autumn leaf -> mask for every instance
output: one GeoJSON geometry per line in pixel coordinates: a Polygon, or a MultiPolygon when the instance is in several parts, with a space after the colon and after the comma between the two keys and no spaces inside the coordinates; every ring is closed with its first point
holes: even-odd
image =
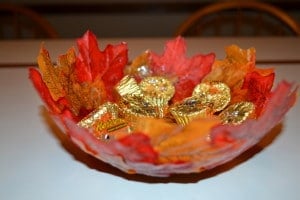
{"type": "Polygon", "coordinates": [[[53,99],[56,101],[60,98],[64,96],[64,89],[59,79],[59,70],[61,70],[53,65],[49,55],[49,52],[42,46],[41,48],[37,59],[40,71],[41,71],[42,77],[45,83],[48,88],[53,99]]]}
{"type": "Polygon", "coordinates": [[[124,73],[124,69],[128,61],[128,53],[127,44],[123,43],[116,45],[109,45],[102,51],[99,49],[96,36],[90,31],[87,31],[82,38],[78,39],[77,42],[79,53],[76,59],[75,70],[76,75],[79,82],[91,82],[100,79],[104,82],[105,88],[107,95],[108,100],[115,101],[113,96],[111,92],[113,88],[123,77],[124,73]]]}
{"type": "Polygon", "coordinates": [[[255,49],[253,48],[248,49],[244,50],[235,45],[231,45],[226,48],[226,58],[222,60],[216,60],[213,65],[211,72],[202,80],[205,81],[218,81],[222,82],[226,84],[233,90],[242,86],[245,75],[255,69],[255,49]]]}
{"type": "Polygon", "coordinates": [[[246,100],[253,102],[256,106],[255,112],[258,117],[265,106],[270,97],[271,90],[274,82],[275,74],[273,73],[270,74],[265,76],[261,75],[257,72],[253,72],[246,75],[244,83],[242,87],[242,89],[248,90],[247,91],[247,92],[246,100]]]}
{"type": "Polygon", "coordinates": [[[112,92],[114,87],[123,76],[123,71],[128,59],[127,56],[127,45],[123,43],[119,45],[108,45],[104,51],[100,51],[98,47],[96,36],[88,30],[87,32],[82,38],[77,40],[79,54],[77,56],[74,48],[69,49],[67,53],[60,56],[56,65],[52,63],[48,51],[42,46],[38,57],[38,61],[41,77],[38,76],[37,71],[32,70],[31,75],[33,81],[39,90],[45,92],[44,98],[55,111],[56,112],[62,112],[66,109],[70,110],[74,116],[81,118],[91,111],[95,109],[103,103],[109,100],[114,102],[114,93],[112,92]]]}
{"type": "Polygon", "coordinates": [[[255,64],[256,52],[254,48],[242,49],[235,45],[231,45],[226,48],[226,55],[225,59],[221,60],[216,60],[213,66],[211,71],[202,81],[220,81],[226,84],[230,87],[231,91],[231,103],[234,103],[242,101],[250,101],[256,104],[256,114],[259,114],[270,91],[271,90],[274,79],[273,69],[258,69],[255,64]]]}
{"type": "Polygon", "coordinates": [[[158,55],[154,52],[150,52],[150,65],[151,69],[155,75],[163,76],[167,77],[175,82],[175,87],[176,91],[173,98],[173,102],[179,101],[191,95],[194,88],[202,79],[206,75],[211,71],[211,67],[214,61],[215,55],[212,53],[205,55],[200,54],[196,55],[191,58],[186,58],[186,43],[182,37],[178,37],[175,39],[167,42],[165,48],[163,55],[158,55]]]}
{"type": "Polygon", "coordinates": [[[61,110],[57,104],[52,97],[49,90],[44,82],[40,73],[37,69],[33,68],[30,68],[29,71],[29,77],[32,81],[33,84],[35,88],[38,92],[41,98],[45,103],[47,107],[52,113],[56,113],[57,114],[61,112],[61,110]]]}

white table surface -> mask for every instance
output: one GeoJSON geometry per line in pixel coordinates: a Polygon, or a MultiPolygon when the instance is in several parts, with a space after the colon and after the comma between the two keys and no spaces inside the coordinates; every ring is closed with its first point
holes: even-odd
{"type": "MultiPolygon", "coordinates": [[[[3,65],[0,69],[0,89],[1,93],[0,102],[0,199],[25,200],[47,200],[60,199],[67,200],[88,199],[127,200],[144,199],[160,199],[217,200],[272,200],[296,200],[300,198],[300,122],[299,118],[300,110],[299,101],[286,116],[283,122],[270,132],[262,142],[233,161],[215,169],[201,174],[179,175],[168,178],[156,178],[138,175],[128,175],[97,160],[78,149],[48,118],[41,106],[42,102],[33,88],[28,78],[28,72],[26,67],[18,67],[18,63],[30,63],[35,62],[26,56],[32,55],[36,57],[39,46],[39,41],[33,41],[21,42],[22,46],[18,52],[14,51],[14,59],[12,59],[12,53],[2,54],[8,50],[16,49],[18,42],[12,41],[8,42],[0,42],[0,61],[3,65]],[[14,67],[5,67],[3,63],[15,63],[14,67]]],[[[276,70],[276,83],[280,80],[285,79],[299,84],[300,70],[300,63],[281,63],[279,64],[263,64],[259,66],[274,66],[276,70]]],[[[139,39],[130,39],[131,55],[137,55],[143,50],[141,46],[148,45],[156,50],[162,50],[164,40],[158,39],[145,40],[139,39]]],[[[273,57],[285,60],[299,59],[299,46],[291,43],[289,48],[282,48],[280,52],[274,51],[273,57]],[[292,55],[281,56],[291,48],[298,51],[292,55]]],[[[266,48],[258,39],[241,41],[245,48],[252,46],[259,46],[258,57],[268,60],[273,47],[266,48]]],[[[70,45],[74,45],[74,41],[46,41],[46,46],[53,50],[54,58],[60,53],[64,53],[70,45]],[[55,44],[61,45],[55,50],[55,44]]],[[[222,52],[225,44],[232,42],[228,40],[211,40],[209,51],[222,52]]],[[[200,47],[203,40],[188,40],[194,48],[198,41],[200,47]]],[[[189,52],[196,52],[193,48],[189,52]]],[[[208,49],[208,45],[202,48],[208,49]]]]}

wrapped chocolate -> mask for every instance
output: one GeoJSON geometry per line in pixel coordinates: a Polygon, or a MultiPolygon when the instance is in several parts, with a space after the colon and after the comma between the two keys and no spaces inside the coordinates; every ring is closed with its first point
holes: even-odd
{"type": "Polygon", "coordinates": [[[191,98],[186,98],[183,102],[174,104],[170,109],[170,111],[173,116],[178,124],[186,125],[193,120],[201,117],[204,118],[208,117],[211,115],[212,111],[211,107],[207,106],[203,101],[202,99],[194,97],[189,97],[191,98]]]}
{"type": "Polygon", "coordinates": [[[78,125],[84,128],[91,128],[95,126],[95,123],[96,125],[98,121],[107,121],[113,119],[117,119],[119,116],[119,110],[118,105],[108,102],[100,106],[96,109],[90,113],[79,122],[78,125]]]}
{"type": "Polygon", "coordinates": [[[126,99],[127,96],[136,96],[138,97],[142,95],[142,92],[136,81],[133,77],[127,76],[126,76],[117,84],[116,89],[119,94],[122,98],[126,99]]]}
{"type": "Polygon", "coordinates": [[[174,86],[172,84],[167,78],[156,76],[152,76],[146,78],[141,81],[140,86],[144,98],[146,102],[148,102],[151,106],[155,107],[157,111],[157,115],[160,119],[164,117],[166,108],[168,105],[169,100],[173,97],[175,90],[174,86]]]}
{"type": "Polygon", "coordinates": [[[135,173],[153,176],[167,176],[178,173],[197,173],[220,165],[234,158],[255,144],[280,121],[296,101],[296,87],[288,82],[280,82],[276,88],[272,90],[275,73],[272,69],[258,69],[255,65],[255,48],[244,50],[235,45],[227,46],[226,51],[227,56],[222,60],[215,60],[215,54],[198,54],[190,58],[186,57],[186,44],[181,36],[167,42],[163,54],[159,55],[149,49],[128,66],[128,51],[126,43],[115,45],[108,45],[103,51],[99,49],[96,36],[89,31],[77,41],[78,53],[73,49],[69,50],[66,55],[60,56],[57,64],[53,65],[47,50],[42,46],[38,59],[39,69],[29,68],[30,78],[55,122],[60,125],[74,143],[85,152],[127,173],[135,173]]]}
{"type": "Polygon", "coordinates": [[[131,119],[131,122],[133,119],[133,122],[136,117],[154,117],[158,116],[158,113],[156,107],[145,101],[145,99],[141,96],[127,96],[125,101],[123,98],[122,101],[120,103],[124,116],[131,119]]]}
{"type": "Polygon", "coordinates": [[[227,106],[231,99],[230,89],[225,83],[219,82],[205,82],[197,85],[194,89],[192,96],[194,97],[202,100],[202,104],[212,108],[213,112],[217,112],[222,110],[227,106]]]}
{"type": "Polygon", "coordinates": [[[251,102],[238,102],[240,103],[236,103],[229,106],[224,110],[219,115],[223,122],[225,123],[236,124],[234,125],[240,124],[243,122],[254,112],[255,108],[254,104],[251,102]]]}
{"type": "MultiPolygon", "coordinates": [[[[81,120],[78,123],[79,126],[84,128],[91,129],[94,135],[98,138],[102,140],[111,140],[112,138],[116,138],[120,137],[120,133],[117,130],[121,129],[125,127],[128,129],[127,133],[130,133],[129,123],[130,122],[125,119],[119,113],[120,109],[118,105],[108,102],[100,106],[95,110],[90,113],[85,117],[81,120]]],[[[124,134],[124,130],[123,132],[122,136],[124,134]]]]}

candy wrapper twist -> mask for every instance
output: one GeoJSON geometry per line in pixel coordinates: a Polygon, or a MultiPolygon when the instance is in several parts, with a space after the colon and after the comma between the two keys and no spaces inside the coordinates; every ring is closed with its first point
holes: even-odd
{"type": "Polygon", "coordinates": [[[166,42],[165,49],[162,55],[148,50],[129,62],[127,44],[109,45],[102,51],[99,49],[96,36],[88,30],[83,37],[77,40],[78,54],[73,47],[65,54],[60,56],[56,65],[51,60],[48,52],[42,45],[38,57],[39,70],[35,68],[29,68],[30,79],[54,120],[78,147],[87,153],[128,173],[135,173],[153,176],[167,176],[178,173],[198,173],[215,167],[233,159],[255,144],[279,122],[296,101],[296,87],[292,84],[285,81],[280,82],[276,88],[272,90],[275,74],[273,69],[258,69],[255,65],[255,48],[244,50],[235,45],[226,47],[226,57],[222,60],[216,60],[214,52],[206,55],[198,54],[190,58],[186,57],[186,46],[185,41],[181,36],[166,42]]]}

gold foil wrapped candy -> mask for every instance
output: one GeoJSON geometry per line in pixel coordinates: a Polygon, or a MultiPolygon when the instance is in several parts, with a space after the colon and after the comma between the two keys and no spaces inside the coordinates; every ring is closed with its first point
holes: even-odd
{"type": "Polygon", "coordinates": [[[164,117],[165,111],[169,101],[173,96],[175,92],[175,88],[169,80],[163,77],[153,76],[145,78],[141,81],[140,86],[141,89],[145,100],[147,102],[154,107],[157,108],[158,116],[160,118],[164,117]]]}
{"type": "Polygon", "coordinates": [[[94,126],[98,121],[102,121],[104,122],[113,119],[117,119],[119,115],[118,106],[115,104],[108,102],[100,106],[97,109],[93,111],[79,122],[78,125],[85,128],[90,128],[94,126]]]}
{"type": "Polygon", "coordinates": [[[254,112],[255,108],[254,104],[250,102],[239,102],[229,106],[224,110],[221,112],[219,116],[224,123],[228,123],[233,124],[235,125],[240,124],[244,121],[254,112]]]}
{"type": "Polygon", "coordinates": [[[113,134],[109,135],[109,133],[111,133],[120,129],[128,126],[128,122],[124,119],[120,118],[119,109],[118,105],[113,103],[107,102],[102,105],[97,109],[93,111],[79,122],[78,123],[79,126],[86,128],[90,128],[93,130],[93,134],[99,139],[103,140],[107,140],[117,136],[117,134],[113,134]]]}
{"type": "Polygon", "coordinates": [[[129,76],[125,76],[119,83],[116,87],[117,91],[121,97],[120,101],[125,114],[133,116],[143,116],[163,118],[166,112],[168,105],[169,100],[174,96],[175,89],[171,82],[167,79],[162,77],[157,77],[153,76],[143,79],[138,85],[135,79],[129,76]]]}
{"type": "Polygon", "coordinates": [[[201,99],[192,97],[185,99],[182,103],[178,103],[171,107],[170,110],[170,111],[172,115],[175,119],[177,123],[182,125],[186,125],[192,120],[197,118],[202,117],[204,118],[209,116],[211,113],[211,108],[203,104],[201,99]]]}
{"type": "Polygon", "coordinates": [[[170,110],[171,113],[175,119],[178,124],[186,125],[192,120],[197,118],[202,117],[202,118],[212,116],[213,113],[218,112],[222,110],[227,106],[231,99],[230,88],[225,84],[221,82],[205,82],[199,84],[195,87],[191,97],[184,99],[183,102],[175,104],[170,110]]]}
{"type": "Polygon", "coordinates": [[[192,96],[201,99],[203,105],[206,105],[212,108],[213,112],[217,112],[222,110],[227,106],[230,101],[231,98],[230,89],[225,83],[219,82],[205,82],[197,85],[194,89],[192,96]]]}
{"type": "Polygon", "coordinates": [[[221,82],[207,82],[198,84],[194,89],[192,96],[185,99],[172,105],[168,105],[170,100],[174,94],[175,89],[171,82],[166,78],[153,76],[145,78],[138,84],[134,78],[126,75],[116,86],[115,88],[120,96],[119,104],[116,104],[108,102],[102,105],[96,110],[92,112],[78,123],[81,127],[88,128],[92,128],[97,138],[106,140],[116,134],[108,134],[127,127],[129,132],[135,128],[134,122],[137,118],[142,117],[164,118],[170,122],[170,117],[174,119],[176,123],[184,126],[189,124],[193,120],[200,118],[204,118],[213,117],[216,112],[223,111],[218,116],[224,123],[239,124],[246,120],[255,108],[253,103],[249,102],[240,102],[226,107],[230,101],[230,90],[228,86],[221,82]]]}
{"type": "Polygon", "coordinates": [[[128,95],[128,97],[127,95],[125,100],[125,98],[121,100],[120,105],[122,109],[123,114],[128,118],[131,120],[133,120],[137,117],[156,117],[158,116],[157,111],[158,110],[147,102],[145,100],[142,96],[132,96],[128,95]]]}
{"type": "Polygon", "coordinates": [[[117,83],[116,89],[119,94],[121,97],[126,99],[127,96],[141,96],[142,94],[141,90],[136,81],[134,78],[127,75],[128,76],[124,76],[118,84],[117,83]]]}
{"type": "MultiPolygon", "coordinates": [[[[192,96],[183,100],[182,102],[169,106],[169,102],[174,94],[175,88],[169,80],[163,77],[152,76],[143,79],[139,85],[134,78],[127,75],[115,87],[121,98],[118,104],[106,103],[101,106],[79,122],[79,125],[86,128],[92,128],[98,134],[98,138],[103,139],[104,134],[106,138],[108,132],[112,132],[125,127],[128,126],[128,122],[132,122],[135,121],[135,117],[145,117],[164,118],[168,119],[167,113],[170,113],[177,123],[185,126],[191,121],[198,118],[212,117],[215,112],[222,111],[219,116],[224,123],[238,124],[244,122],[254,109],[253,103],[245,102],[241,102],[235,105],[231,105],[223,111],[222,110],[227,106],[230,101],[230,90],[228,86],[221,82],[207,82],[198,84],[194,89],[192,96]]],[[[130,125],[134,127],[134,122],[130,125]]]]}

